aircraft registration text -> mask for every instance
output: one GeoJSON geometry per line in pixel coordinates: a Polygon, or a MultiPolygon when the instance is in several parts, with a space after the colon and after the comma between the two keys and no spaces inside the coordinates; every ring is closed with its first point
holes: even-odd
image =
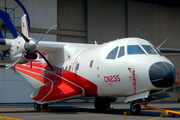
{"type": "Polygon", "coordinates": [[[110,76],[104,76],[104,80],[106,83],[109,82],[120,82],[120,80],[119,75],[114,75],[110,76]]]}

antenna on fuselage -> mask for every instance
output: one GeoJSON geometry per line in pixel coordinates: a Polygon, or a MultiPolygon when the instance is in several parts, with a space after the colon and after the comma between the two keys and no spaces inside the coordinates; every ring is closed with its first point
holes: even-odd
{"type": "Polygon", "coordinates": [[[145,39],[145,38],[141,33],[137,27],[138,34],[139,33],[141,37],[141,38],[145,39]]]}
{"type": "Polygon", "coordinates": [[[95,41],[95,45],[97,45],[97,41],[95,41]]]}

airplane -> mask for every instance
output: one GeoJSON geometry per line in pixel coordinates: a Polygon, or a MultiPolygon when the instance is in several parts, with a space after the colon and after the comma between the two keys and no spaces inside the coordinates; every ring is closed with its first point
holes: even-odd
{"type": "MultiPolygon", "coordinates": [[[[100,45],[95,42],[95,44],[90,44],[59,42],[55,42],[41,41],[42,36],[38,41],[30,37],[29,38],[29,33],[26,19],[26,15],[23,15],[21,23],[21,27],[22,33],[19,32],[20,36],[14,39],[0,39],[0,51],[9,51],[11,59],[13,63],[12,65],[1,65],[1,67],[6,67],[6,70],[10,68],[21,75],[33,89],[35,91],[31,94],[31,98],[35,101],[34,105],[34,109],[48,109],[48,105],[54,103],[66,100],[84,98],[94,98],[94,105],[96,110],[105,110],[110,107],[110,103],[116,101],[118,97],[126,97],[125,103],[131,102],[130,109],[133,114],[138,115],[141,111],[141,107],[137,102],[147,102],[168,97],[168,95],[165,91],[173,85],[176,79],[176,69],[172,62],[165,57],[161,52],[160,46],[156,47],[145,39],[134,37],[118,39],[100,45]]],[[[174,52],[166,49],[161,50],[165,52],[174,52]]],[[[7,52],[4,52],[5,55],[7,52]]]]}

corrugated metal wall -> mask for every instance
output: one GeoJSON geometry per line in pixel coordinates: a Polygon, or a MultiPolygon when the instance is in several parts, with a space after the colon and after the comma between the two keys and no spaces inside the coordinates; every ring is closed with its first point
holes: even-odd
{"type": "MultiPolygon", "coordinates": [[[[86,0],[59,0],[59,4],[57,9],[59,10],[58,27],[58,29],[62,30],[71,31],[81,31],[86,32],[87,28],[86,23],[86,0]]],[[[62,35],[58,35],[58,41],[65,42],[73,42],[86,43],[86,37],[68,36],[62,35]]]]}

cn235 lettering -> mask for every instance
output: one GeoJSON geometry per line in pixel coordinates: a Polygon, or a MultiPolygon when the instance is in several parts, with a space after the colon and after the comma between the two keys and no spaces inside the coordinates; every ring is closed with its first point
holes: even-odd
{"type": "Polygon", "coordinates": [[[104,80],[106,83],[111,82],[120,82],[120,80],[119,75],[114,75],[110,76],[104,76],[104,80]]]}

